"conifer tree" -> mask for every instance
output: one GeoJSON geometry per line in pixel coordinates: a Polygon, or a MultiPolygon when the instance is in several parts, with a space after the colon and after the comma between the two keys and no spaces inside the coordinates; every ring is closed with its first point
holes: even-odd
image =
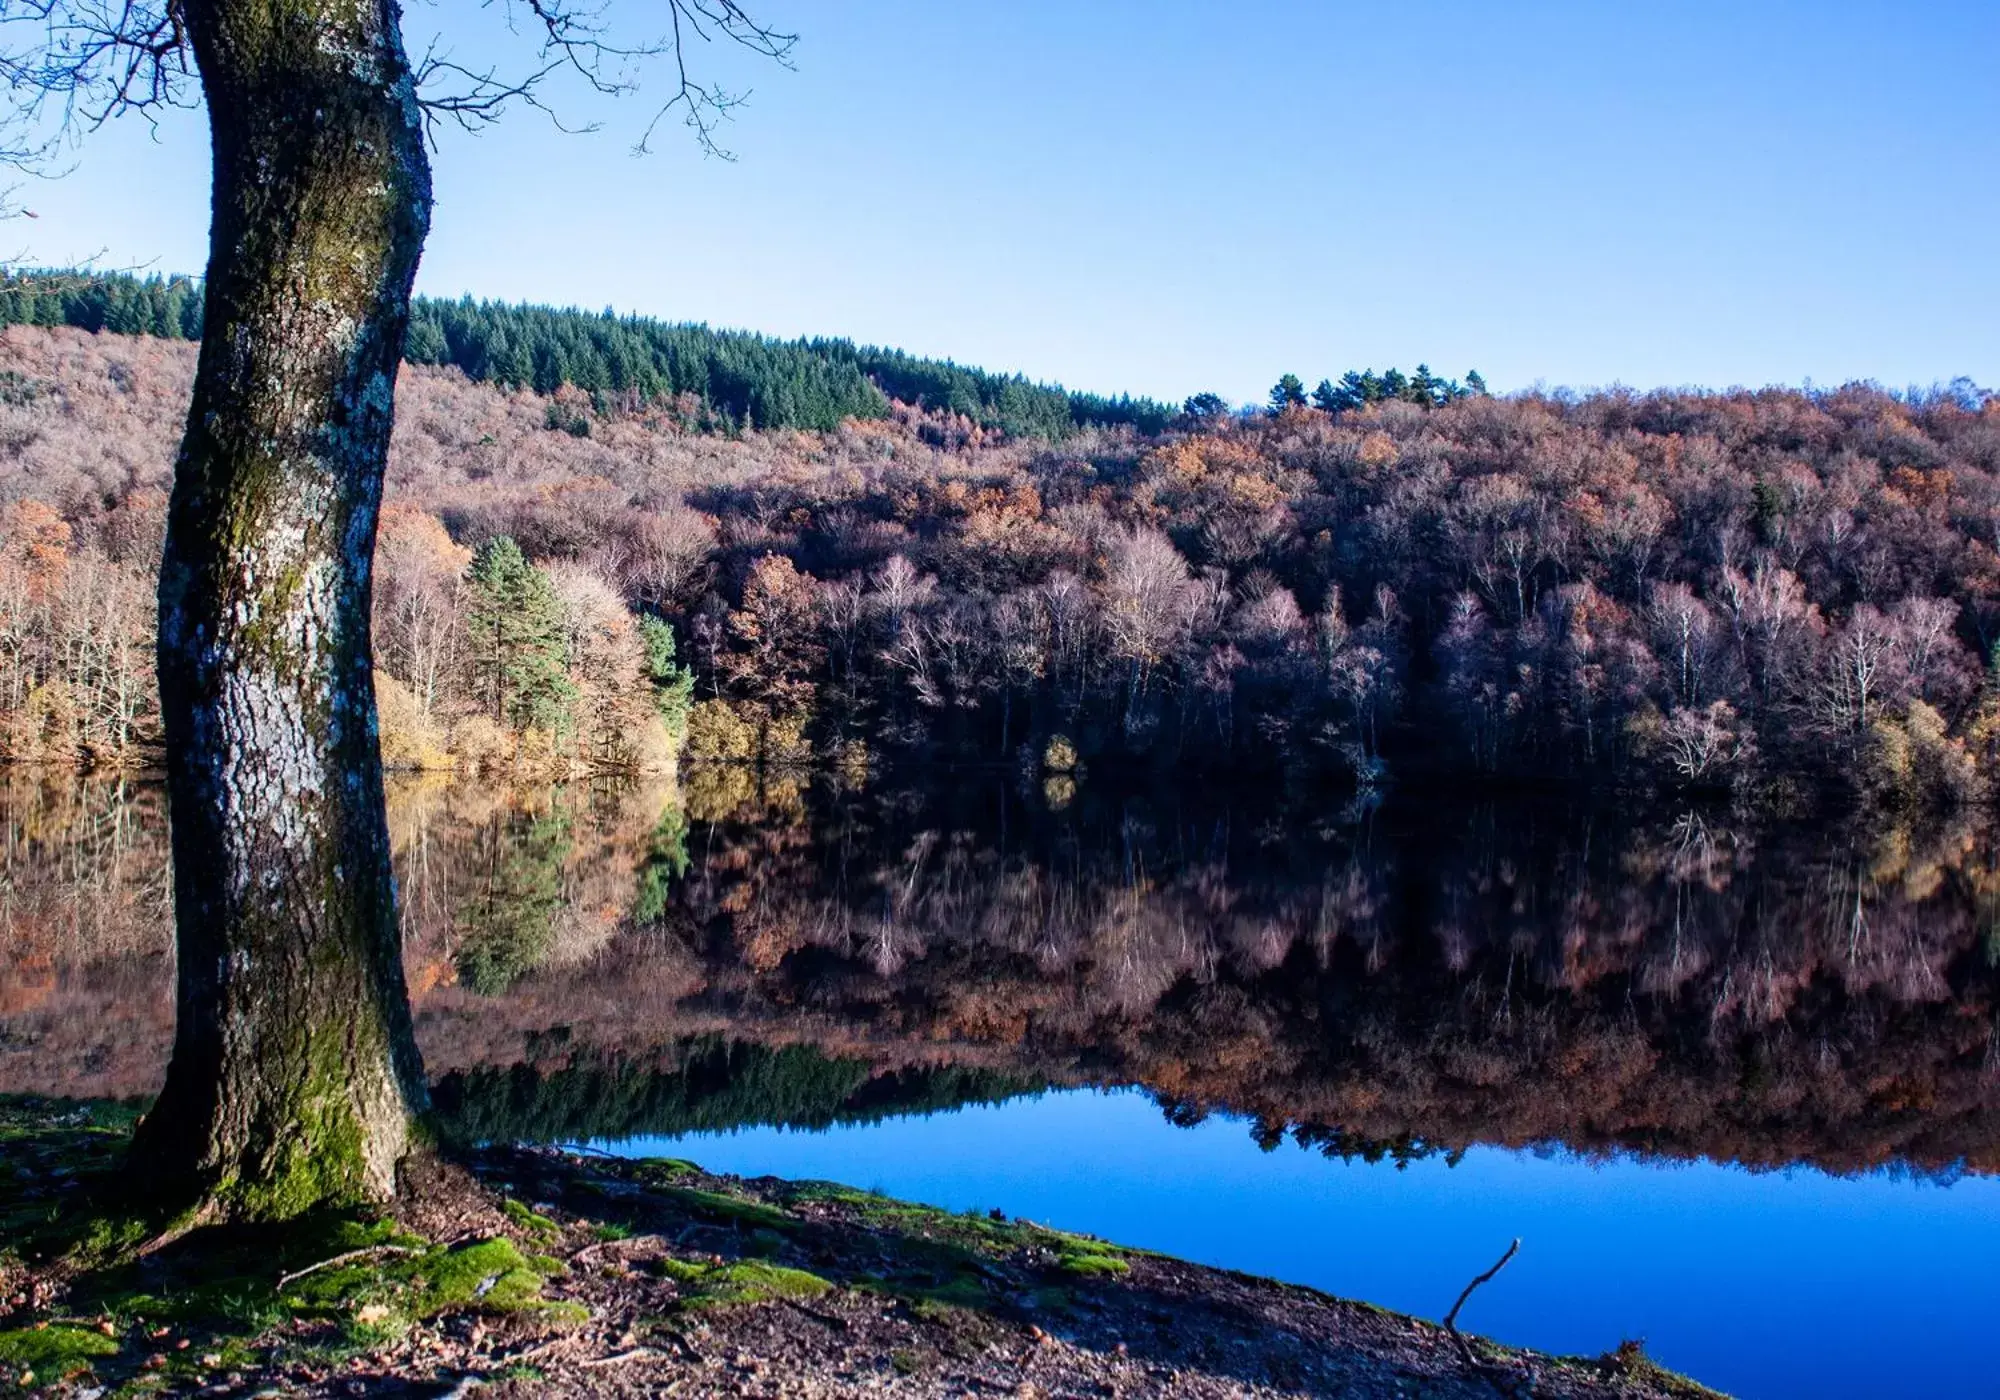
{"type": "Polygon", "coordinates": [[[1308,401],[1303,382],[1296,374],[1287,373],[1274,385],[1270,393],[1270,405],[1273,413],[1281,413],[1288,408],[1304,406],[1308,401]]]}
{"type": "Polygon", "coordinates": [[[644,648],[646,673],[654,688],[654,704],[676,748],[686,735],[695,678],[692,668],[676,664],[676,644],[672,627],[659,617],[647,613],[640,621],[641,640],[644,648]]]}
{"type": "Polygon", "coordinates": [[[1425,407],[1434,407],[1440,400],[1439,393],[1440,385],[1426,364],[1419,362],[1409,384],[1407,394],[1410,401],[1425,407]]]}
{"type": "Polygon", "coordinates": [[[513,539],[503,536],[488,541],[475,557],[467,576],[473,593],[469,625],[497,724],[564,735],[570,729],[576,690],[565,671],[560,602],[546,574],[529,563],[513,539]]]}

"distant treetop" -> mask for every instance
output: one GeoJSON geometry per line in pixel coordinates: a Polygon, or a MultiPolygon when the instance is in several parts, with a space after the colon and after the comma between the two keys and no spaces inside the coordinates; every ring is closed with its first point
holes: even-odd
{"type": "Polygon", "coordinates": [[[1486,382],[1476,370],[1469,371],[1463,382],[1436,377],[1426,364],[1419,364],[1409,377],[1393,367],[1378,377],[1372,369],[1346,372],[1338,383],[1323,379],[1312,393],[1313,405],[1334,415],[1386,401],[1405,401],[1429,408],[1444,405],[1462,398],[1487,395],[1486,382]]]}

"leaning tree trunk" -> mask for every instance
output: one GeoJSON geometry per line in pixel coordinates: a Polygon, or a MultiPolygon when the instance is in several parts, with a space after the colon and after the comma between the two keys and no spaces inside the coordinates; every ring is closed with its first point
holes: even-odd
{"type": "Polygon", "coordinates": [[[371,676],[371,563],[411,286],[428,223],[430,187],[418,107],[393,0],[185,0],[184,12],[212,127],[214,189],[204,331],[190,415],[176,470],[159,591],[158,669],[168,755],[178,952],[178,1032],[164,1090],[139,1130],[133,1166],[143,1182],[214,1218],[274,1218],[392,1195],[425,1095],[401,967],[371,676]]]}

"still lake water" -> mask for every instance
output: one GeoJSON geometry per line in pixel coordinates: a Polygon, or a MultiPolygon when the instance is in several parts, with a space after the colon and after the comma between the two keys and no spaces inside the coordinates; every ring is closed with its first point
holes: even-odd
{"type": "Polygon", "coordinates": [[[1399,1172],[1386,1165],[1326,1160],[1290,1147],[1263,1154],[1237,1122],[1175,1128],[1142,1093],[1073,1091],[1012,1103],[812,1132],[767,1128],[599,1144],[621,1154],[685,1156],[716,1172],[837,1180],[952,1209],[1004,1208],[1031,1220],[1320,1289],[1433,1319],[1517,1236],[1523,1251],[1461,1314],[1465,1327],[1552,1352],[1597,1354],[1622,1337],[1645,1337],[1652,1356],[1745,1398],[2000,1394],[1992,1360],[1996,1259],[2000,1259],[2000,1183],[1985,1178],[1941,1186],[1882,1173],[1838,1179],[1805,1167],[1767,1174],[1711,1164],[1579,1159],[1571,1154],[1474,1148],[1455,1167],[1430,1159],[1399,1172]]]}
{"type": "MultiPolygon", "coordinates": [[[[946,1206],[1005,1212],[1433,1317],[1517,1235],[1522,1254],[1465,1308],[1466,1325],[1515,1343],[1591,1354],[1640,1336],[1660,1361],[1743,1397],[2000,1394],[1989,1342],[2000,1282],[2000,838],[1986,822],[1793,827],[1712,813],[1617,814],[1556,804],[1390,802],[1374,811],[1300,797],[1202,798],[1025,787],[980,777],[937,791],[878,786],[860,792],[725,771],[690,774],[683,793],[399,785],[392,795],[409,979],[439,1111],[466,1138],[597,1143],[611,1151],[689,1156],[712,1170],[832,1179],[946,1206]]],[[[171,957],[161,796],[145,785],[0,786],[0,1092],[139,1100],[155,1090],[171,1037],[171,957]]]]}

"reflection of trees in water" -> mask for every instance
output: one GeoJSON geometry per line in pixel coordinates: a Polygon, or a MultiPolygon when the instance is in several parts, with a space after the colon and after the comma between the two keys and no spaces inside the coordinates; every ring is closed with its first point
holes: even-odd
{"type": "Polygon", "coordinates": [[[163,797],[157,790],[116,779],[83,784],[45,781],[17,769],[0,775],[0,1089],[116,1098],[154,1088],[172,1038],[172,906],[163,797]]]}
{"type": "Polygon", "coordinates": [[[808,948],[866,964],[882,977],[949,949],[1027,959],[1115,1006],[1149,1006],[1179,981],[1256,977],[1280,967],[1432,968],[1456,998],[1480,1002],[1498,1019],[1537,997],[1588,997],[1605,988],[1752,1025],[1783,1021],[1817,985],[1834,984],[1848,998],[1881,992],[1898,1001],[1939,1001],[1952,996],[1951,970],[1989,923],[1996,882],[1991,831],[1969,822],[1920,834],[1908,828],[1747,832],[1691,813],[1636,825],[1575,809],[1490,804],[1316,827],[1307,813],[1130,802],[1078,813],[1075,821],[1041,819],[991,791],[983,804],[904,797],[821,808],[807,841],[797,823],[772,824],[768,807],[748,803],[741,819],[697,825],[686,909],[700,923],[723,921],[753,966],[808,948]]]}
{"type": "Polygon", "coordinates": [[[560,1059],[550,1068],[525,1063],[451,1071],[433,1085],[433,1101],[445,1131],[456,1140],[477,1143],[501,1141],[566,1142],[732,1129],[765,1123],[812,1129],[926,1113],[1014,1097],[1041,1089],[1039,1082],[985,1070],[949,1066],[880,1071],[864,1058],[827,1055],[808,1045],[765,1046],[709,1035],[679,1040],[645,1057],[560,1059]]]}
{"type": "Polygon", "coordinates": [[[462,937],[455,961],[461,982],[482,995],[499,995],[546,960],[554,944],[556,919],[563,905],[562,873],[571,845],[569,814],[561,808],[497,813],[469,841],[474,883],[462,903],[458,925],[462,937]]]}
{"type": "Polygon", "coordinates": [[[484,996],[498,995],[537,967],[585,964],[626,925],[636,902],[635,888],[667,854],[676,824],[684,826],[669,786],[579,784],[517,788],[441,781],[433,777],[390,786],[390,820],[399,881],[407,965],[414,994],[457,982],[484,996]]]}
{"type": "Polygon", "coordinates": [[[47,781],[29,771],[0,772],[0,958],[11,964],[83,961],[159,949],[163,919],[171,929],[171,881],[166,858],[164,796],[157,788],[117,778],[78,784],[65,773],[61,782],[47,781]]]}
{"type": "Polygon", "coordinates": [[[1325,1147],[1552,1141],[1854,1166],[1900,1156],[1937,1166],[1964,1157],[1999,1166],[1991,964],[1992,832],[1972,823],[1936,830],[1751,828],[1692,813],[1636,824],[1584,809],[1490,804],[1319,825],[1309,813],[1195,803],[1085,802],[1051,822],[992,793],[893,798],[816,807],[813,841],[769,828],[760,812],[693,836],[729,854],[692,870],[682,903],[716,997],[741,1021],[794,1022],[801,1007],[873,1042],[1000,1048],[1057,1079],[1144,1083],[1183,1113],[1223,1107],[1253,1116],[1261,1140],[1299,1136],[1325,1147]]]}
{"type": "MultiPolygon", "coordinates": [[[[2000,1163],[2000,1054],[1995,1041],[1996,882],[1993,828],[1972,817],[1944,827],[1783,827],[1710,812],[1631,817],[1551,804],[1391,804],[1374,812],[1331,812],[1279,797],[1112,798],[1087,782],[1060,813],[991,779],[861,794],[797,774],[695,770],[678,805],[663,790],[561,788],[514,792],[432,781],[397,786],[390,801],[409,970],[426,1057],[438,1076],[529,1062],[572,1087],[628,1064],[673,1077],[658,1048],[711,1032],[872,1066],[874,1074],[965,1069],[1057,1083],[1142,1083],[1181,1117],[1224,1109],[1251,1116],[1258,1139],[1400,1158],[1485,1140],[1699,1152],[1758,1161],[2000,1163]]],[[[5,795],[0,906],[0,1088],[147,1092],[170,1026],[166,989],[163,812],[147,789],[14,786],[5,795]]],[[[682,1089],[597,1086],[657,1107],[682,1089]]]]}

